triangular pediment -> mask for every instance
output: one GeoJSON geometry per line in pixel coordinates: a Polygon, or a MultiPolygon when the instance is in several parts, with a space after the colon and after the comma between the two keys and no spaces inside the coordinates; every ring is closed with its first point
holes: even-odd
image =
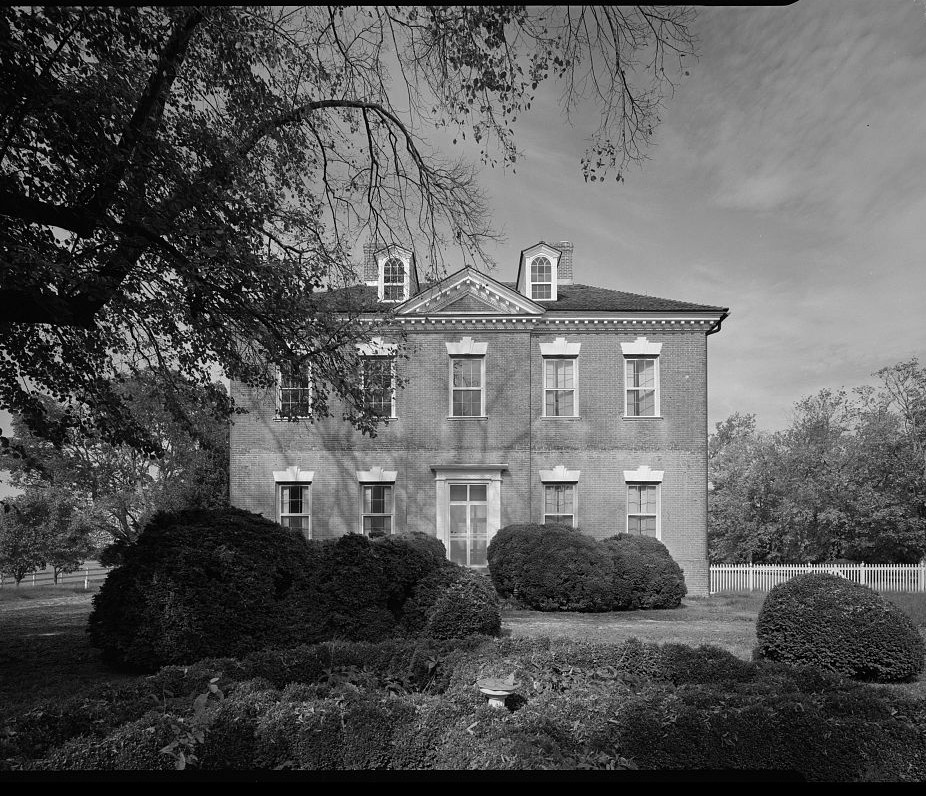
{"type": "Polygon", "coordinates": [[[536,315],[544,313],[544,308],[511,288],[472,268],[465,268],[442,280],[411,299],[396,311],[398,315],[536,315]]]}

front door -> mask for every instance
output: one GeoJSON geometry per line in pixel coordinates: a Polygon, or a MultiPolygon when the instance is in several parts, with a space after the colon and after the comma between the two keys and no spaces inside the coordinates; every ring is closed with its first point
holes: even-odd
{"type": "Polygon", "coordinates": [[[488,529],[487,524],[488,504],[487,485],[471,483],[449,483],[449,557],[451,561],[462,566],[473,567],[485,567],[487,563],[486,552],[488,541],[488,529]]]}

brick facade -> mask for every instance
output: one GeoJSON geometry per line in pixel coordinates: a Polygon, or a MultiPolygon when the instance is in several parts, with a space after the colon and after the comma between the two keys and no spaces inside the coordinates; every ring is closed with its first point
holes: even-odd
{"type": "Polygon", "coordinates": [[[357,472],[377,467],[396,472],[394,529],[436,533],[439,526],[435,466],[501,464],[500,527],[517,522],[543,522],[541,471],[561,466],[578,471],[576,521],[582,531],[600,539],[626,530],[627,494],[624,471],[644,466],[665,472],[660,488],[661,539],[684,570],[690,594],[707,593],[706,495],[707,483],[707,324],[609,317],[591,321],[575,317],[517,319],[454,317],[428,319],[405,327],[405,358],[397,358],[397,373],[407,383],[396,395],[396,416],[372,439],[353,430],[333,407],[334,418],[288,422],[277,420],[275,395],[251,391],[233,382],[232,397],[249,412],[236,417],[231,431],[230,489],[232,504],[276,519],[276,489],[272,472],[294,466],[312,473],[312,537],[329,538],[360,530],[360,495],[357,472]],[[662,346],[659,357],[661,418],[624,418],[624,357],[620,346],[641,336],[662,346]],[[485,345],[485,418],[449,418],[449,357],[446,343],[458,343],[465,335],[485,345]],[[578,357],[578,419],[544,418],[541,345],[561,337],[582,346],[578,357]]]}

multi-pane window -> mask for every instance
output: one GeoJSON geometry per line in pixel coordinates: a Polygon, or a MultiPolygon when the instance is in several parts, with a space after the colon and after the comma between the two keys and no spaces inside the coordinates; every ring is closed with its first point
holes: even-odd
{"type": "Polygon", "coordinates": [[[453,357],[451,361],[451,417],[479,417],[484,415],[483,409],[484,385],[484,357],[453,357]]]}
{"type": "Polygon", "coordinates": [[[628,484],[628,499],[627,532],[631,534],[657,536],[658,512],[658,484],[628,484]]]}
{"type": "Polygon", "coordinates": [[[362,499],[361,514],[363,534],[373,538],[390,535],[393,530],[394,498],[394,486],[390,484],[361,484],[362,499]]]}
{"type": "Polygon", "coordinates": [[[394,358],[385,356],[372,356],[361,359],[364,402],[364,408],[371,414],[382,417],[393,417],[394,386],[393,382],[394,366],[394,358]]]}
{"type": "Polygon", "coordinates": [[[552,299],[552,264],[548,258],[541,256],[533,259],[530,266],[531,294],[532,299],[552,299]]]}
{"type": "Polygon", "coordinates": [[[311,486],[307,484],[278,484],[278,495],[279,499],[278,512],[280,524],[286,527],[298,530],[307,538],[311,538],[311,486]]]}
{"type": "Polygon", "coordinates": [[[308,363],[297,364],[292,362],[283,363],[280,372],[280,416],[285,417],[308,417],[311,413],[311,371],[308,363]]]}
{"type": "Polygon", "coordinates": [[[383,301],[405,301],[406,272],[405,265],[400,259],[393,257],[386,260],[383,266],[383,301]]]}
{"type": "Polygon", "coordinates": [[[544,523],[555,523],[570,526],[575,526],[575,484],[544,484],[544,523]]]}
{"type": "Polygon", "coordinates": [[[544,416],[551,417],[576,417],[576,391],[577,361],[573,358],[544,358],[544,416]]]}
{"type": "Polygon", "coordinates": [[[632,417],[656,416],[658,412],[658,360],[654,358],[628,357],[625,361],[626,387],[626,415],[632,417]]]}
{"type": "Polygon", "coordinates": [[[488,540],[487,525],[488,507],[487,484],[449,484],[449,557],[451,561],[462,566],[475,567],[487,567],[487,550],[488,540]]]}

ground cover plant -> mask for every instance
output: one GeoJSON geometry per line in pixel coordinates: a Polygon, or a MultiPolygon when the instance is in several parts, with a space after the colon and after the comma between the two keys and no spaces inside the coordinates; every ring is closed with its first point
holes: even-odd
{"type": "Polygon", "coordinates": [[[859,679],[886,682],[914,680],[923,670],[926,647],[915,623],[895,605],[870,589],[835,575],[816,573],[799,575],[775,587],[768,595],[756,620],[757,656],[800,665],[809,665],[859,679]]]}
{"type": "Polygon", "coordinates": [[[135,542],[123,549],[121,565],[112,571],[96,596],[89,620],[90,639],[109,664],[129,670],[152,671],[165,664],[188,663],[207,657],[244,655],[255,649],[292,646],[334,638],[374,641],[393,636],[428,632],[440,636],[498,632],[500,625],[499,601],[487,579],[448,562],[441,542],[423,534],[400,535],[375,541],[354,533],[335,540],[311,542],[267,519],[238,509],[209,510],[156,514],[135,542]]]}
{"type": "Polygon", "coordinates": [[[498,594],[503,598],[512,598],[521,607],[544,611],[597,612],[678,607],[686,593],[683,572],[662,543],[650,537],[622,534],[603,540],[596,540],[580,533],[577,529],[555,524],[515,524],[502,529],[494,536],[487,550],[489,570],[498,594]]]}
{"type": "Polygon", "coordinates": [[[0,742],[5,767],[48,770],[150,768],[256,769],[261,768],[353,769],[692,768],[792,769],[813,780],[917,780],[926,775],[924,702],[810,669],[769,662],[745,661],[715,647],[647,644],[632,639],[620,645],[541,639],[475,637],[453,641],[394,639],[381,642],[331,642],[234,658],[203,660],[189,667],[171,666],[122,686],[33,710],[8,722],[0,742]],[[523,684],[504,711],[490,709],[473,685],[478,677],[513,674],[523,684]]]}

